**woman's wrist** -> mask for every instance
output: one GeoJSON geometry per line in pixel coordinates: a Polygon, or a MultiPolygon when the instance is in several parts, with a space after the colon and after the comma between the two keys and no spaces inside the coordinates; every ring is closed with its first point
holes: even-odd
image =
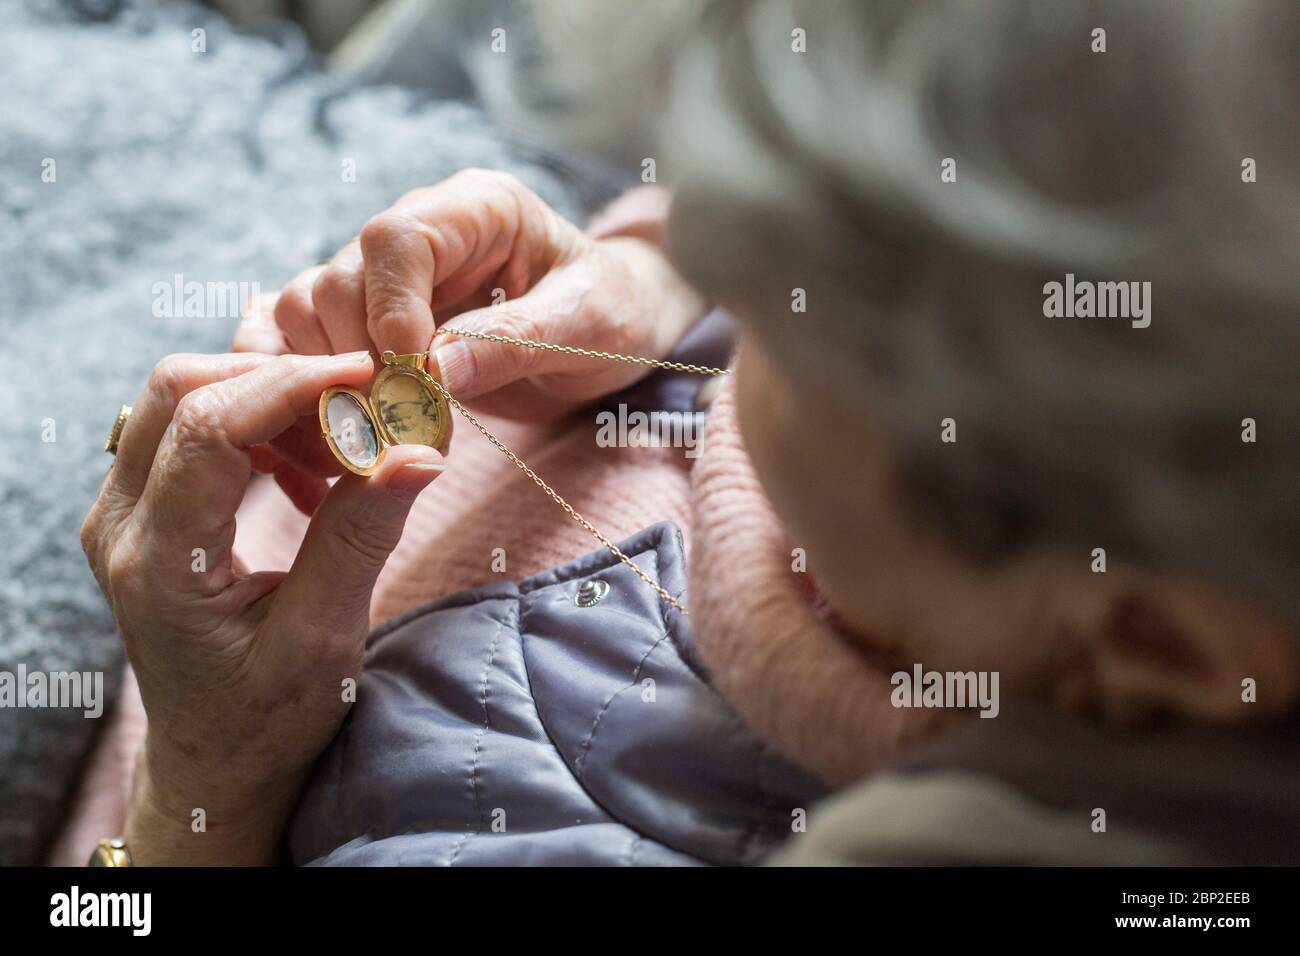
{"type": "Polygon", "coordinates": [[[588,235],[612,249],[628,263],[633,275],[639,276],[655,303],[658,347],[662,350],[672,345],[711,310],[711,304],[686,281],[669,259],[665,244],[665,235],[672,202],[671,191],[656,185],[642,185],[623,194],[591,218],[586,231],[588,235]]]}
{"type": "Polygon", "coordinates": [[[662,248],[665,230],[671,205],[671,192],[657,185],[641,185],[623,194],[592,216],[587,226],[586,233],[597,240],[618,237],[635,237],[662,248]]]}
{"type": "Polygon", "coordinates": [[[136,866],[271,865],[278,861],[284,827],[299,789],[287,781],[247,788],[236,779],[220,782],[201,773],[187,773],[185,762],[166,755],[166,747],[147,739],[138,758],[123,833],[136,866]]]}
{"type": "Polygon", "coordinates": [[[666,355],[688,331],[712,309],[709,301],[701,295],[678,273],[662,248],[649,241],[629,236],[617,236],[602,240],[602,245],[621,262],[628,278],[625,288],[636,290],[628,299],[629,305],[646,309],[653,318],[654,342],[648,349],[659,355],[666,355]]]}

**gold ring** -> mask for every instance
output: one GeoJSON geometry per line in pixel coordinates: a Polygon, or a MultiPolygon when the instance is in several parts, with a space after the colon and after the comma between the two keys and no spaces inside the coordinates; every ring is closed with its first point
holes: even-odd
{"type": "Polygon", "coordinates": [[[105,452],[116,455],[121,434],[125,424],[132,410],[131,405],[122,405],[104,447],[105,452]]]}

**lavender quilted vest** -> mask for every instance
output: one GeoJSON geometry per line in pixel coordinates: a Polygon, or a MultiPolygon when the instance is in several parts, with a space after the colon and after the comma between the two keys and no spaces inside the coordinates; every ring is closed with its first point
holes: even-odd
{"type": "MultiPolygon", "coordinates": [[[[519,583],[502,582],[438,600],[385,625],[370,638],[356,703],[345,725],[319,762],[290,827],[290,848],[294,862],[347,865],[590,865],[747,864],[760,861],[790,835],[793,822],[825,791],[819,783],[767,749],[712,687],[694,651],[688,621],[607,552],[601,550],[519,583]]],[[[685,604],[685,555],[680,534],[672,524],[655,524],[619,545],[645,573],[685,604]]],[[[699,376],[661,371],[609,400],[647,413],[690,412],[698,405],[699,376]]],[[[731,320],[716,311],[685,336],[671,357],[678,361],[723,366],[731,349],[731,320]]]]}
{"type": "MultiPolygon", "coordinates": [[[[712,688],[693,650],[688,621],[607,553],[596,552],[517,584],[504,582],[453,595],[394,620],[372,635],[354,710],[314,773],[291,827],[290,844],[294,862],[347,865],[596,865],[749,864],[759,862],[790,834],[793,820],[824,792],[820,784],[767,749],[712,688]]],[[[684,552],[677,528],[662,522],[619,544],[643,570],[675,596],[685,594],[684,552]]]]}

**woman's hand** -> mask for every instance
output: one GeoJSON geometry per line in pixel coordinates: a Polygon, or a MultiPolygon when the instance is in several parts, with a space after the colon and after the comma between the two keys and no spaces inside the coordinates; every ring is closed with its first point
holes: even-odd
{"type": "MultiPolygon", "coordinates": [[[[655,240],[658,228],[624,229],[603,239],[587,234],[562,218],[512,175],[469,169],[431,187],[414,191],[368,222],[359,235],[327,264],[302,272],[275,298],[264,299],[250,310],[235,337],[235,348],[327,354],[356,350],[418,352],[434,346],[445,384],[456,397],[473,400],[486,411],[514,418],[544,418],[624,387],[646,373],[646,368],[450,336],[433,338],[435,327],[451,322],[455,327],[596,350],[662,357],[706,310],[705,302],[674,271],[655,240]]],[[[668,206],[662,197],[638,204],[661,218],[668,206]]]]}
{"type": "Polygon", "coordinates": [[[140,864],[272,862],[286,820],[312,762],[331,739],[349,707],[344,683],[359,676],[373,584],[402,530],[411,502],[441,469],[438,453],[419,445],[394,446],[369,480],[346,474],[323,497],[290,571],[249,573],[233,554],[235,515],[250,477],[250,449],[259,448],[315,417],[319,395],[329,385],[365,386],[373,371],[372,358],[365,352],[327,358],[249,354],[169,357],[158,365],[121,433],[117,456],[82,530],[83,545],[124,640],[150,721],[136,776],[125,836],[140,864]]]}

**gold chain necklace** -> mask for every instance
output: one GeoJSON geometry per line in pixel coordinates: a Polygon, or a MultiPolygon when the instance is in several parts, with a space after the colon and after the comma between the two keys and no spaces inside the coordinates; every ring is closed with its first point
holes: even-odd
{"type": "MultiPolygon", "coordinates": [[[[349,470],[360,475],[371,475],[377,468],[387,445],[421,442],[445,453],[452,432],[449,408],[453,408],[607,550],[681,614],[689,613],[681,603],[650,577],[490,431],[452,395],[435,374],[428,370],[429,351],[402,356],[386,350],[381,357],[385,367],[376,379],[369,398],[351,388],[336,386],[322,393],[318,410],[323,436],[334,456],[349,470]]],[[[433,336],[454,335],[537,350],[576,355],[688,373],[717,376],[728,374],[726,369],[558,345],[444,326],[433,336]]]]}

